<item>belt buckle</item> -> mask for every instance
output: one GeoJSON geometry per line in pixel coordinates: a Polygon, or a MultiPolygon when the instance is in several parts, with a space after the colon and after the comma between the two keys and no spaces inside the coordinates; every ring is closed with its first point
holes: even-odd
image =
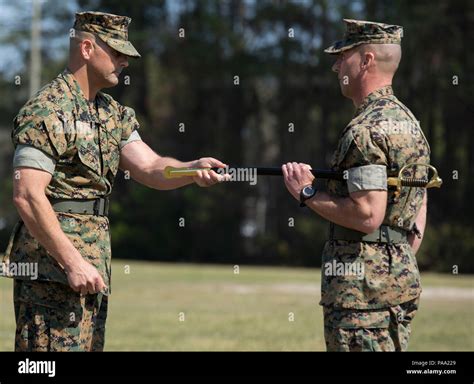
{"type": "Polygon", "coordinates": [[[104,198],[105,201],[104,206],[104,216],[108,216],[109,209],[109,205],[110,203],[109,198],[104,198]]]}
{"type": "Polygon", "coordinates": [[[102,198],[99,198],[95,200],[94,203],[93,211],[95,216],[101,216],[101,209],[103,212],[103,205],[102,198]]]}
{"type": "Polygon", "coordinates": [[[99,205],[98,207],[100,199],[96,199],[94,202],[93,209],[93,214],[96,216],[100,215],[99,214],[99,205]]]}
{"type": "Polygon", "coordinates": [[[109,202],[108,198],[99,198],[94,201],[94,205],[93,212],[94,210],[94,215],[99,216],[107,216],[109,207],[109,202]]]}

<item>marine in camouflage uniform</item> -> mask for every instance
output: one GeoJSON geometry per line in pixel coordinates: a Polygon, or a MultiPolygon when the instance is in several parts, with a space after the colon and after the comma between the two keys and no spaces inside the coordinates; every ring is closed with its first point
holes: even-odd
{"type": "MultiPolygon", "coordinates": [[[[137,131],[139,125],[132,109],[121,105],[110,96],[98,91],[92,101],[88,100],[72,72],[67,68],[25,104],[15,118],[12,139],[15,147],[14,168],[33,168],[48,172],[52,177],[44,192],[55,212],[61,229],[83,259],[95,268],[107,287],[98,293],[80,293],[72,289],[64,268],[30,232],[22,220],[14,228],[3,263],[37,263],[38,275],[36,281],[28,277],[14,276],[14,302],[16,322],[15,351],[103,351],[108,299],[111,289],[111,250],[109,221],[107,217],[108,201],[123,153],[124,146],[141,139],[137,131]]],[[[131,18],[96,12],[76,13],[74,31],[92,32],[98,44],[98,39],[120,54],[129,57],[141,57],[128,39],[128,28],[131,18]]],[[[128,164],[134,166],[139,162],[138,171],[146,158],[154,160],[160,157],[147,147],[128,150],[128,164]],[[145,149],[149,157],[137,160],[136,152],[145,149]],[[135,156],[132,160],[131,151],[135,156]]],[[[206,181],[199,177],[167,186],[174,188],[195,182],[201,186],[213,185],[217,176],[210,172],[206,181]]],[[[200,167],[213,166],[220,161],[210,158],[199,159],[200,167]]],[[[150,176],[152,182],[161,183],[157,168],[150,176]]],[[[168,162],[181,163],[175,159],[164,158],[168,162]]]]}
{"type": "MultiPolygon", "coordinates": [[[[322,256],[322,283],[320,303],[323,307],[326,346],[328,351],[401,351],[406,350],[410,333],[410,324],[417,310],[421,291],[419,271],[413,250],[408,240],[410,233],[416,230],[415,223],[423,202],[425,189],[402,187],[398,197],[392,189],[387,191],[387,203],[382,224],[375,232],[368,234],[331,223],[329,240],[325,244],[322,256]],[[334,265],[349,266],[360,266],[362,274],[345,271],[335,273],[334,265]]],[[[380,87],[369,93],[358,106],[352,119],[340,135],[338,145],[332,159],[331,168],[336,171],[347,171],[347,181],[329,180],[327,184],[327,198],[336,200],[350,197],[350,193],[360,191],[387,190],[386,177],[397,176],[401,167],[411,163],[429,164],[430,149],[416,118],[394,95],[390,85],[380,87]]],[[[324,51],[331,54],[339,54],[364,44],[400,44],[403,29],[399,26],[356,20],[344,19],[347,30],[343,39],[324,51]]],[[[426,168],[413,166],[406,170],[404,177],[427,178],[426,168]]],[[[315,190],[315,201],[306,205],[317,204],[318,194],[315,190]]]]}
{"type": "MultiPolygon", "coordinates": [[[[405,235],[412,231],[423,200],[425,189],[403,187],[398,198],[392,190],[388,190],[388,203],[382,225],[402,234],[399,241],[354,241],[338,239],[336,226],[331,225],[332,237],[325,245],[322,263],[322,296],[320,304],[324,306],[325,337],[328,350],[343,351],[399,351],[406,350],[410,333],[410,324],[416,312],[421,291],[419,271],[415,257],[405,235]],[[328,276],[324,274],[324,265],[334,260],[344,263],[360,263],[365,268],[362,280],[356,276],[328,276]]],[[[352,120],[341,133],[337,149],[334,153],[331,166],[333,170],[345,170],[368,165],[381,165],[396,176],[399,169],[406,164],[415,163],[429,164],[430,149],[417,120],[409,110],[395,97],[391,86],[385,86],[369,94],[357,109],[352,120]]],[[[346,19],[347,32],[344,40],[327,49],[328,53],[334,54],[366,43],[399,44],[402,36],[402,28],[397,26],[346,19]]],[[[349,197],[348,183],[331,180],[328,184],[328,192],[341,197],[349,197]]],[[[406,172],[405,177],[426,177],[426,169],[414,167],[406,172]]],[[[363,177],[359,184],[364,184],[363,177]]]]}
{"type": "MultiPolygon", "coordinates": [[[[49,155],[55,165],[51,182],[45,191],[51,201],[73,199],[91,199],[104,198],[110,194],[118,168],[120,155],[120,144],[124,145],[138,126],[133,110],[123,107],[106,94],[99,93],[96,98],[96,106],[85,99],[77,82],[69,71],[65,71],[45,87],[21,109],[14,122],[13,141],[19,155],[15,158],[15,167],[29,166],[30,158],[23,152],[31,146],[49,155]]],[[[76,309],[60,314],[64,319],[57,322],[62,325],[68,324],[70,318],[75,320],[83,318],[81,310],[98,317],[101,308],[106,310],[107,296],[98,297],[86,306],[85,298],[81,298],[79,294],[60,285],[42,283],[46,281],[68,284],[63,268],[58,264],[29,232],[21,221],[15,229],[15,236],[10,252],[5,253],[11,262],[38,263],[38,282],[15,280],[15,299],[17,323],[25,324],[17,333],[16,344],[18,349],[28,348],[30,333],[46,325],[34,325],[35,330],[30,329],[29,321],[38,311],[28,308],[25,302],[33,303],[42,310],[54,305],[58,308],[67,308],[66,303],[76,309]]],[[[108,220],[106,216],[85,215],[60,212],[57,216],[62,230],[86,259],[97,268],[106,285],[110,288],[111,262],[111,252],[108,220]]],[[[70,338],[69,342],[55,342],[67,349],[83,348],[85,343],[91,343],[91,337],[71,338],[69,328],[79,328],[70,325],[61,327],[63,335],[57,337],[70,338]]],[[[49,317],[42,314],[44,324],[49,317]]]]}
{"type": "MultiPolygon", "coordinates": [[[[110,288],[111,264],[111,249],[108,218],[105,211],[98,215],[90,215],[62,212],[61,203],[71,199],[91,200],[95,198],[107,205],[106,197],[111,193],[120,160],[120,148],[132,141],[141,139],[137,131],[139,125],[132,109],[122,106],[107,94],[99,92],[94,101],[88,101],[71,72],[67,68],[24,105],[15,119],[12,139],[16,149],[14,167],[30,167],[42,169],[52,173],[52,179],[46,190],[46,194],[52,203],[62,230],[75,247],[87,261],[97,268],[106,286],[110,288]],[[41,151],[49,161],[37,163],[31,148],[41,151]]],[[[14,288],[14,300],[16,323],[15,351],[99,351],[103,349],[108,297],[109,292],[83,295],[70,289],[64,269],[29,232],[21,220],[15,227],[4,259],[5,263],[38,263],[38,279],[32,282],[28,277],[15,277],[14,288]]],[[[94,33],[115,49],[131,57],[139,57],[138,53],[127,39],[127,29],[130,19],[126,17],[90,12],[77,13],[74,29],[94,33]]]]}

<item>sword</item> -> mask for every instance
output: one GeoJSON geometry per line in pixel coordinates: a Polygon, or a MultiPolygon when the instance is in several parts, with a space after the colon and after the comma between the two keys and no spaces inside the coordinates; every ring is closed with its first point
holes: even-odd
{"type": "MultiPolygon", "coordinates": [[[[387,186],[394,188],[400,193],[401,187],[436,188],[440,188],[443,182],[439,175],[435,167],[429,164],[417,163],[410,163],[401,168],[397,177],[387,177],[387,186]],[[431,178],[427,179],[419,178],[409,178],[403,177],[403,171],[412,166],[423,166],[431,170],[433,174],[431,178]]],[[[230,166],[226,168],[219,168],[215,167],[205,168],[183,168],[167,166],[164,170],[165,178],[169,179],[190,176],[196,176],[198,171],[206,170],[209,171],[211,170],[221,174],[224,169],[254,170],[257,176],[282,176],[283,174],[281,167],[240,167],[230,166]]],[[[310,169],[311,173],[317,178],[322,179],[328,179],[342,181],[347,180],[347,173],[344,171],[337,171],[318,169],[310,169]]]]}

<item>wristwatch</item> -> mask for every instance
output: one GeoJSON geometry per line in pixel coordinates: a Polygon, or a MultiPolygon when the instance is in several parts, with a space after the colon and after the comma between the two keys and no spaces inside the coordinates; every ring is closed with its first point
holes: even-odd
{"type": "Polygon", "coordinates": [[[309,186],[305,186],[300,192],[300,207],[304,207],[306,206],[305,201],[315,196],[317,192],[317,189],[311,185],[307,185],[309,186]]]}

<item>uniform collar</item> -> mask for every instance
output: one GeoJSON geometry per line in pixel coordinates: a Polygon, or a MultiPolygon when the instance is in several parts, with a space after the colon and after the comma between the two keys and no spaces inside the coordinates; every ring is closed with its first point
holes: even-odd
{"type": "Polygon", "coordinates": [[[362,112],[363,110],[367,108],[367,106],[376,100],[383,97],[393,95],[393,90],[391,85],[387,85],[380,88],[372,92],[364,98],[364,99],[362,103],[356,110],[354,116],[356,116],[362,112]]]}
{"type": "Polygon", "coordinates": [[[88,101],[85,97],[81,89],[79,84],[72,73],[67,67],[61,74],[61,76],[66,83],[68,87],[72,94],[72,95],[76,102],[80,104],[80,107],[85,107],[86,110],[88,107],[88,101]]]}
{"type": "Polygon", "coordinates": [[[67,67],[60,75],[66,83],[71,93],[75,104],[77,116],[84,121],[94,121],[98,122],[97,112],[100,112],[100,109],[105,107],[106,105],[104,98],[101,92],[98,92],[94,101],[90,101],[85,97],[79,84],[70,70],[67,67]],[[98,111],[94,111],[93,105],[95,104],[99,110],[98,111]]]}

